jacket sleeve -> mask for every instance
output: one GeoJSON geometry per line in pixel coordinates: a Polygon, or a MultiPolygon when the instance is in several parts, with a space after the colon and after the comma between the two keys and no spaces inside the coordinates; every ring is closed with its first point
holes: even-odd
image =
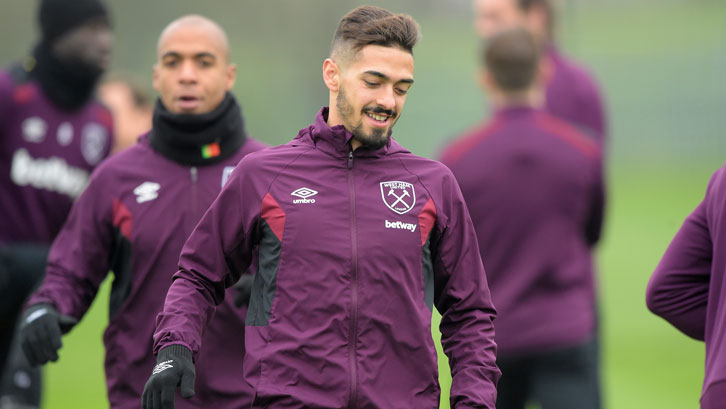
{"type": "Polygon", "coordinates": [[[46,274],[41,286],[31,297],[27,304],[48,303],[52,305],[62,314],[71,316],[79,320],[89,308],[97,293],[99,286],[108,274],[110,255],[113,243],[112,207],[113,199],[104,191],[104,187],[111,185],[96,172],[93,176],[88,186],[74,204],[68,218],[51,246],[46,269],[46,274]]]}
{"type": "Polygon", "coordinates": [[[495,408],[497,384],[501,373],[496,365],[496,348],[493,323],[496,314],[489,291],[473,225],[459,188],[451,173],[446,168],[440,210],[437,215],[437,236],[432,253],[434,258],[435,304],[442,317],[440,326],[442,347],[450,361],[452,380],[450,399],[452,408],[495,408]]]}
{"type": "Polygon", "coordinates": [[[585,236],[587,244],[591,247],[595,245],[599,241],[601,236],[605,209],[605,187],[603,163],[601,154],[598,152],[597,158],[593,163],[594,171],[593,169],[594,178],[591,190],[589,214],[585,226],[585,236]]]}
{"type": "Polygon", "coordinates": [[[237,167],[215,201],[200,220],[183,247],[180,258],[178,270],[168,291],[163,310],[157,317],[154,339],[154,353],[167,346],[177,344],[185,346],[191,350],[195,359],[200,349],[203,331],[216,308],[224,299],[225,289],[237,282],[242,272],[246,271],[252,259],[261,203],[254,192],[250,178],[241,169],[247,157],[237,167]]]}
{"type": "Polygon", "coordinates": [[[650,311],[663,318],[685,334],[698,340],[704,340],[705,334],[707,304],[712,260],[712,242],[707,219],[707,205],[712,184],[720,171],[712,178],[706,197],[686,219],[668,247],[650,279],[646,292],[646,303],[650,311]]]}

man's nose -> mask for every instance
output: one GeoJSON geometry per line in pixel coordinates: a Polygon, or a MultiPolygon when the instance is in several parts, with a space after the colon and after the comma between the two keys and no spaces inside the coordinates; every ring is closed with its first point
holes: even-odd
{"type": "Polygon", "coordinates": [[[181,66],[180,70],[179,81],[185,83],[195,83],[197,80],[197,72],[193,62],[191,61],[184,61],[181,66]]]}
{"type": "Polygon", "coordinates": [[[384,87],[381,91],[376,101],[377,105],[387,110],[394,110],[396,103],[394,94],[393,87],[384,87]]]}

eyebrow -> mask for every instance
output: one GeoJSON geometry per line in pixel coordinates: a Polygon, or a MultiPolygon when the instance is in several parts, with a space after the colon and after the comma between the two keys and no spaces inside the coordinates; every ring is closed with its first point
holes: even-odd
{"type": "MultiPolygon", "coordinates": [[[[364,72],[364,74],[372,75],[380,78],[384,80],[390,80],[390,78],[386,75],[380,72],[373,70],[369,70],[364,72]]],[[[402,79],[396,82],[398,83],[402,83],[413,84],[414,80],[410,78],[406,78],[408,79],[402,79]]]]}
{"type": "MultiPolygon", "coordinates": [[[[216,60],[216,56],[213,54],[209,52],[202,52],[194,54],[193,58],[195,59],[208,58],[206,57],[211,58],[216,60]]],[[[162,60],[167,58],[170,57],[177,58],[181,58],[182,56],[179,52],[171,51],[164,53],[161,58],[162,60]]]]}

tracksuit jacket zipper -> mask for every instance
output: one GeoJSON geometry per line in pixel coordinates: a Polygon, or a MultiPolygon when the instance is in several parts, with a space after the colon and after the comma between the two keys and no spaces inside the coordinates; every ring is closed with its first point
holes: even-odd
{"type": "MultiPolygon", "coordinates": [[[[191,199],[190,197],[191,204],[192,216],[191,220],[195,220],[197,213],[197,189],[198,171],[197,167],[193,166],[190,168],[191,190],[191,199]]],[[[191,227],[188,231],[190,235],[192,231],[196,224],[197,223],[193,223],[191,227]]]]}
{"type": "Polygon", "coordinates": [[[357,393],[357,364],[356,360],[357,338],[358,289],[357,283],[358,279],[357,240],[355,202],[355,187],[353,173],[353,150],[349,150],[347,165],[348,171],[348,182],[350,206],[351,240],[352,250],[351,304],[351,317],[349,337],[349,352],[350,378],[350,398],[348,408],[353,409],[356,407],[357,393]]]}

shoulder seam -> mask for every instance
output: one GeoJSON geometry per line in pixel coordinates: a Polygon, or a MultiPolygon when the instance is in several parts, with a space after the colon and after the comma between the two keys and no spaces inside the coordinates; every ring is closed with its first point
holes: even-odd
{"type": "MultiPolygon", "coordinates": [[[[435,207],[437,210],[437,215],[439,214],[439,209],[443,209],[437,204],[437,200],[431,192],[427,185],[420,176],[419,174],[414,172],[407,167],[402,158],[397,158],[400,162],[402,167],[409,173],[415,177],[416,177],[419,182],[424,188],[433,202],[435,207]]],[[[442,166],[446,166],[441,163],[442,162],[433,161],[442,166]]],[[[441,230],[441,226],[437,223],[434,224],[441,230]]],[[[437,221],[440,219],[437,216],[437,221]]]]}
{"type": "Polygon", "coordinates": [[[574,126],[565,121],[546,113],[540,113],[537,117],[537,123],[544,128],[545,131],[558,138],[582,153],[586,156],[591,157],[597,157],[600,153],[600,148],[595,141],[588,137],[574,126]]]}

